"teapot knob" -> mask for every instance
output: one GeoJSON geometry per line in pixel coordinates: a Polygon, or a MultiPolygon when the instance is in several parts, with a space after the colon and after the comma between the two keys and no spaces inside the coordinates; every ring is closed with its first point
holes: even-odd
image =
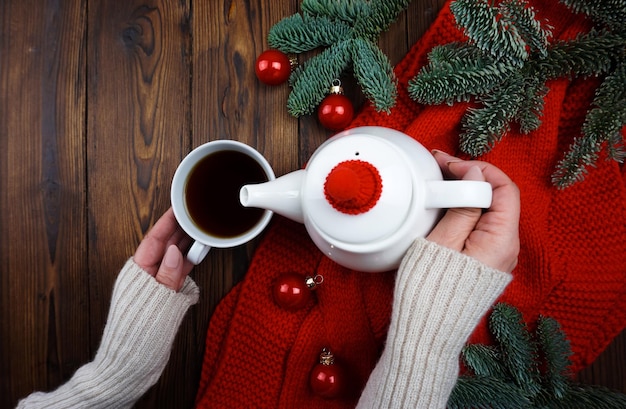
{"type": "Polygon", "coordinates": [[[327,201],[337,210],[343,213],[354,215],[364,213],[368,211],[375,206],[381,195],[382,189],[382,180],[378,171],[375,166],[368,162],[360,160],[349,160],[340,163],[333,168],[327,176],[324,186],[324,193],[327,201]]]}

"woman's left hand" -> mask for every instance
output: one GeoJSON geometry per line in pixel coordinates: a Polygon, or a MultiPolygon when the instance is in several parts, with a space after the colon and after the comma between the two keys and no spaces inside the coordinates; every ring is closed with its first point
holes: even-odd
{"type": "Polygon", "coordinates": [[[176,291],[180,290],[187,276],[194,265],[184,257],[182,252],[190,245],[191,240],[178,224],[170,207],[155,224],[140,243],[133,257],[135,263],[154,277],[160,283],[176,291]]]}

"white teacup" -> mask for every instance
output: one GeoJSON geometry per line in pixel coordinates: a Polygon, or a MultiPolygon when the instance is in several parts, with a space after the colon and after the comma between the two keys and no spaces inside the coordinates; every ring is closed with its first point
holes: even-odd
{"type": "Polygon", "coordinates": [[[246,208],[239,203],[239,190],[244,184],[274,180],[275,176],[273,170],[267,161],[258,151],[246,144],[231,140],[216,140],[204,144],[191,151],[180,163],[173,177],[171,189],[171,202],[174,214],[181,227],[194,241],[186,256],[195,266],[204,259],[212,247],[227,248],[238,246],[251,240],[261,233],[268,224],[273,214],[270,210],[246,208]]]}

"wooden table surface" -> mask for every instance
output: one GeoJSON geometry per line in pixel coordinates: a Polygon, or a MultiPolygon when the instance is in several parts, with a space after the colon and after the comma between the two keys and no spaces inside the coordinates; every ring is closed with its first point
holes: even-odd
{"type": "MultiPolygon", "coordinates": [[[[300,10],[298,0],[199,1],[3,0],[0,5],[0,408],[8,408],[33,390],[50,390],[68,379],[77,368],[92,358],[100,342],[115,276],[150,227],[169,206],[169,192],[172,175],[182,157],[194,147],[213,139],[234,139],[253,145],[267,157],[278,175],[300,168],[318,145],[329,135],[312,117],[295,119],[286,113],[287,85],[271,89],[259,83],[254,74],[255,57],[267,48],[266,35],[273,23],[300,10]]],[[[201,302],[190,310],[177,337],[171,360],[159,383],[136,406],[147,408],[192,407],[198,381],[206,329],[214,306],[245,273],[256,242],[230,250],[216,250],[191,274],[201,288],[201,302]]],[[[435,18],[443,0],[414,1],[379,42],[395,64],[435,18]]],[[[580,375],[580,380],[626,391],[626,340],[623,334],[593,366],[580,375]]],[[[363,98],[354,92],[351,96],[357,105],[363,98]]]]}

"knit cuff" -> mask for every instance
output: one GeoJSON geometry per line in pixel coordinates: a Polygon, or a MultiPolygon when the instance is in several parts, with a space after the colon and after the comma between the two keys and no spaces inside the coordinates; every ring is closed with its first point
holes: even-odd
{"type": "Polygon", "coordinates": [[[70,408],[118,408],[129,407],[147,391],[159,378],[168,360],[175,336],[186,312],[191,305],[197,303],[199,296],[199,290],[195,283],[188,277],[179,293],[160,284],[150,275],[129,259],[117,278],[113,294],[109,313],[101,344],[94,360],[80,368],[67,383],[51,393],[34,393],[19,403],[18,408],[37,408],[41,407],[70,408]]]}
{"type": "Polygon", "coordinates": [[[359,408],[380,407],[444,408],[458,376],[459,364],[458,359],[462,348],[481,318],[512,279],[512,275],[491,268],[470,257],[423,239],[418,239],[408,251],[398,271],[395,287],[392,316],[385,349],[365,388],[359,403],[359,408]]]}

